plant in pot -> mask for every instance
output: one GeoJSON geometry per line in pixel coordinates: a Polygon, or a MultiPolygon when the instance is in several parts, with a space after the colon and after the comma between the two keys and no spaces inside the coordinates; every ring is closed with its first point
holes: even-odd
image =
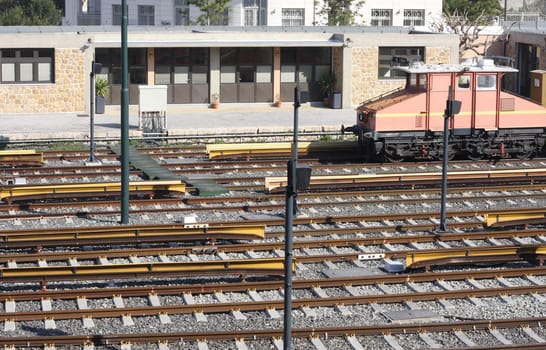
{"type": "Polygon", "coordinates": [[[215,93],[211,95],[211,106],[213,109],[217,109],[219,107],[220,97],[218,93],[215,93]]]}
{"type": "Polygon", "coordinates": [[[321,78],[318,83],[320,88],[320,90],[323,95],[324,100],[323,101],[325,106],[329,106],[330,102],[330,98],[335,88],[335,83],[336,83],[334,74],[331,72],[329,72],[324,74],[321,78]]]}
{"type": "Polygon", "coordinates": [[[274,105],[276,107],[281,107],[282,105],[282,97],[281,99],[280,95],[279,93],[276,97],[274,105]]]}
{"type": "Polygon", "coordinates": [[[103,78],[97,78],[95,81],[95,113],[100,114],[104,114],[105,110],[105,97],[108,95],[109,91],[109,84],[107,80],[103,78]]]}

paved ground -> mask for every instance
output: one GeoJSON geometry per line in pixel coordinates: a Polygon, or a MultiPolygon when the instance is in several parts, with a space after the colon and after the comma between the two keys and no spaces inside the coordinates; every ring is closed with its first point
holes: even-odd
{"type": "MultiPolygon", "coordinates": [[[[166,128],[169,135],[197,135],[239,133],[259,133],[289,131],[293,130],[294,120],[294,109],[292,103],[284,103],[282,107],[277,108],[267,104],[223,104],[217,109],[212,109],[205,105],[170,105],[167,114],[167,123],[166,128]]],[[[33,115],[11,114],[0,115],[2,122],[0,126],[0,137],[15,140],[42,139],[46,138],[69,139],[88,139],[90,131],[90,119],[89,115],[69,113],[46,113],[33,115]]],[[[331,109],[305,104],[298,109],[298,131],[339,131],[342,125],[349,126],[355,123],[355,109],[331,109]]],[[[94,115],[94,135],[98,138],[108,137],[113,138],[120,136],[121,115],[119,106],[107,106],[106,114],[94,115]]],[[[138,106],[129,106],[129,118],[130,136],[139,136],[143,132],[139,129],[138,106]]]]}

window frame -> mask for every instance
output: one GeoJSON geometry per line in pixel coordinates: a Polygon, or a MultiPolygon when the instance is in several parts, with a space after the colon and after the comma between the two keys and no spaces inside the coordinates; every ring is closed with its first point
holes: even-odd
{"type": "Polygon", "coordinates": [[[55,83],[55,48],[19,48],[15,49],[9,48],[0,48],[0,85],[21,84],[51,84],[55,83]],[[3,77],[3,64],[13,65],[13,80],[5,81],[3,77]],[[31,74],[32,76],[30,80],[22,80],[22,66],[31,64],[31,74]],[[44,64],[49,65],[49,78],[46,80],[40,80],[41,72],[44,64]],[[11,51],[10,56],[4,55],[11,51]]]}
{"type": "Polygon", "coordinates": [[[405,79],[406,75],[405,73],[390,69],[390,67],[397,66],[409,66],[412,62],[419,61],[425,62],[426,52],[426,48],[423,46],[378,46],[378,80],[388,80],[405,79]]]}
{"type": "Polygon", "coordinates": [[[138,25],[148,25],[152,26],[155,25],[155,6],[153,5],[138,5],[138,25]]]}
{"type": "Polygon", "coordinates": [[[282,14],[281,18],[282,26],[305,26],[305,8],[282,8],[281,12],[282,14]]]}
{"type": "Polygon", "coordinates": [[[393,10],[391,9],[371,9],[370,24],[372,26],[392,26],[393,20],[393,10]]]}
{"type": "Polygon", "coordinates": [[[404,16],[403,23],[404,26],[424,26],[425,24],[425,10],[423,9],[404,9],[403,11],[404,16]]]}

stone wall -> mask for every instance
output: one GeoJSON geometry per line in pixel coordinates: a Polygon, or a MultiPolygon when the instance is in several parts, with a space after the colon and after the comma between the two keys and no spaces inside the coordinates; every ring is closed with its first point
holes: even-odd
{"type": "MultiPolygon", "coordinates": [[[[352,59],[353,63],[351,68],[352,80],[352,105],[359,105],[363,102],[403,86],[406,82],[402,80],[391,80],[387,79],[383,80],[378,79],[378,71],[379,51],[378,47],[369,47],[365,48],[352,48],[352,59]]],[[[450,63],[451,51],[449,47],[426,47],[425,58],[427,64],[446,63],[450,63]]]]}
{"type": "Polygon", "coordinates": [[[54,64],[55,74],[55,83],[51,84],[0,84],[0,113],[30,113],[53,112],[83,112],[85,108],[85,99],[84,94],[86,81],[84,71],[84,55],[80,49],[71,48],[67,49],[57,48],[55,51],[55,60],[54,64]]]}

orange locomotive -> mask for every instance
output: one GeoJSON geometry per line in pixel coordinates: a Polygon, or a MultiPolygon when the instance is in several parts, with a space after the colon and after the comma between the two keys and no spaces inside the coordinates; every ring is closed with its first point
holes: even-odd
{"type": "Polygon", "coordinates": [[[451,99],[461,101],[461,111],[449,119],[449,142],[448,157],[452,158],[459,154],[465,155],[471,159],[503,157],[528,158],[543,150],[545,142],[546,108],[527,99],[502,90],[501,81],[504,74],[518,72],[514,68],[495,65],[492,59],[481,59],[474,63],[427,65],[417,61],[406,67],[391,67],[406,73],[406,87],[362,104],[357,110],[357,125],[343,129],[356,134],[364,156],[368,160],[377,160],[400,161],[406,159],[441,159],[443,155],[443,139],[446,104],[451,89],[452,93],[451,99]]]}

